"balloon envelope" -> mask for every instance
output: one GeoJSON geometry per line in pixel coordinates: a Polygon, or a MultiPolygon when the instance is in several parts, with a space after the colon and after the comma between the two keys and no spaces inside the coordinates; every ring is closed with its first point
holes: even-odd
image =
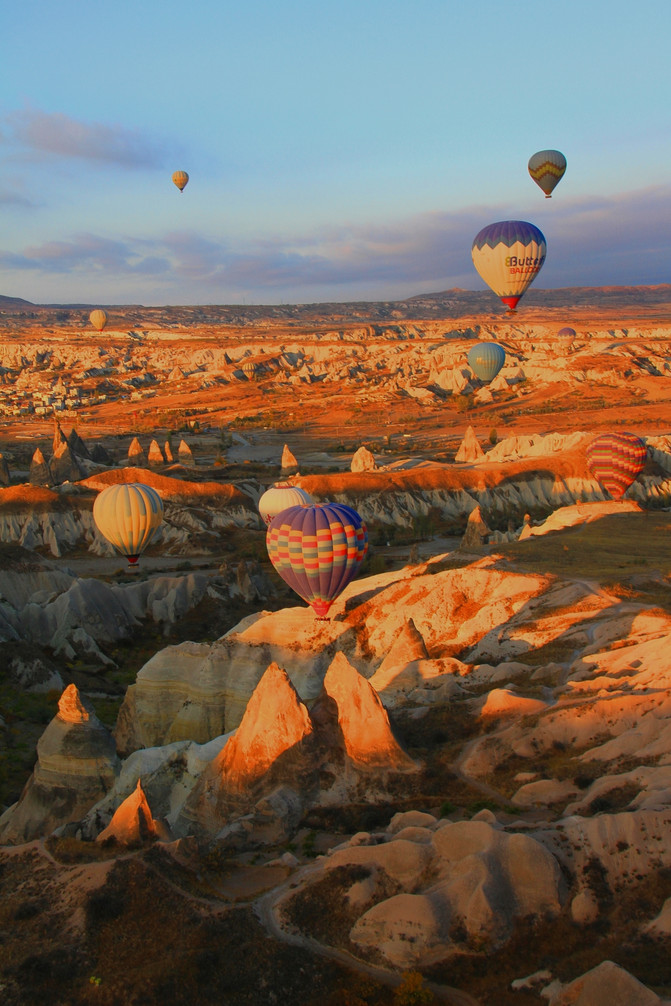
{"type": "Polygon", "coordinates": [[[127,557],[131,565],[135,565],[140,554],[149,543],[163,520],[163,503],[157,491],[151,487],[140,483],[122,483],[108,487],[98,494],[93,506],[93,517],[98,530],[119,552],[127,557]]]}
{"type": "Polygon", "coordinates": [[[558,150],[549,149],[534,153],[528,163],[528,170],[532,178],[545,194],[546,198],[550,198],[552,192],[565,173],[567,164],[565,156],[558,150]]]}
{"type": "Polygon", "coordinates": [[[189,175],[184,171],[175,171],[172,175],[172,181],[178,188],[182,193],[189,180],[189,175]]]}
{"type": "Polygon", "coordinates": [[[577,335],[576,330],[569,326],[565,326],[558,331],[557,335],[563,337],[574,337],[577,335]]]}
{"type": "Polygon", "coordinates": [[[272,519],[284,510],[297,505],[308,505],[314,502],[313,498],[306,490],[288,483],[279,483],[270,487],[261,497],[258,504],[260,514],[266,525],[269,525],[272,519]]]}
{"type": "Polygon", "coordinates": [[[501,369],[505,361],[505,350],[496,342],[482,342],[471,348],[467,355],[468,363],[475,374],[482,381],[489,382],[494,379],[501,369]]]}
{"type": "Polygon", "coordinates": [[[266,539],[269,557],[277,572],[296,593],[311,605],[317,615],[324,618],[333,602],[356,574],[366,553],[368,537],[366,527],[358,512],[342,504],[315,504],[308,506],[293,506],[279,513],[269,524],[266,539]]]}
{"type": "Polygon", "coordinates": [[[483,279],[510,310],[514,311],[519,301],[540,270],[545,260],[547,247],[544,235],[535,225],[525,221],[508,220],[489,224],[477,234],[472,245],[472,257],[475,268],[483,279]]]}
{"type": "Polygon", "coordinates": [[[90,314],[89,319],[91,323],[98,331],[102,331],[106,326],[108,319],[107,313],[101,309],[95,309],[90,314]]]}
{"type": "Polygon", "coordinates": [[[589,470],[603,488],[607,490],[614,499],[620,499],[644,467],[647,451],[645,443],[634,434],[622,432],[602,434],[591,443],[587,450],[587,462],[589,470]]]}

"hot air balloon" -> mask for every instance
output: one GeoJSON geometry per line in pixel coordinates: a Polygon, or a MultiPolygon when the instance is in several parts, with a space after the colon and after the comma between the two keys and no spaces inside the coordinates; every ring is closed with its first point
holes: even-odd
{"type": "Polygon", "coordinates": [[[183,171],[175,171],[172,175],[172,181],[178,188],[182,193],[189,180],[189,176],[187,172],[183,171]]]}
{"type": "Polygon", "coordinates": [[[468,364],[479,379],[485,382],[491,382],[500,371],[505,361],[505,350],[496,342],[482,342],[471,348],[467,354],[468,364]]]}
{"type": "Polygon", "coordinates": [[[287,482],[280,482],[270,487],[261,497],[258,504],[260,514],[266,525],[269,525],[272,519],[284,510],[297,505],[308,505],[314,502],[313,498],[306,490],[287,482]]]}
{"type": "Polygon", "coordinates": [[[536,277],[546,258],[546,241],[540,229],[528,222],[511,220],[498,222],[488,225],[477,234],[472,245],[472,255],[474,266],[482,278],[512,312],[527,289],[536,277]]]}
{"type": "Polygon", "coordinates": [[[346,505],[325,503],[306,506],[293,506],[279,513],[271,522],[267,531],[266,542],[270,559],[277,572],[296,593],[311,605],[318,617],[324,618],[333,602],[356,574],[366,553],[368,537],[366,527],[358,513],[346,505]]]}
{"type": "Polygon", "coordinates": [[[92,324],[98,331],[102,331],[106,326],[108,319],[107,313],[101,309],[95,309],[90,314],[89,319],[92,324]]]}
{"type": "Polygon", "coordinates": [[[530,159],[528,163],[528,170],[532,178],[545,194],[546,198],[551,198],[552,192],[565,173],[567,164],[566,159],[560,151],[551,149],[537,152],[530,159]]]}
{"type": "Polygon", "coordinates": [[[247,376],[248,380],[252,380],[256,374],[257,370],[257,366],[252,360],[248,360],[243,363],[242,368],[243,373],[247,376]]]}
{"type": "Polygon", "coordinates": [[[129,565],[133,566],[137,564],[139,556],[152,539],[163,518],[163,503],[157,491],[151,487],[141,483],[121,483],[108,487],[98,494],[93,506],[93,518],[100,533],[122,554],[128,558],[129,565]]]}
{"type": "Polygon", "coordinates": [[[620,499],[644,467],[647,451],[645,443],[636,435],[626,432],[608,433],[598,436],[587,448],[587,462],[589,470],[603,488],[607,490],[614,499],[620,499]]]}
{"type": "Polygon", "coordinates": [[[569,326],[565,326],[558,330],[557,335],[561,337],[569,337],[573,338],[577,336],[576,330],[569,326]]]}

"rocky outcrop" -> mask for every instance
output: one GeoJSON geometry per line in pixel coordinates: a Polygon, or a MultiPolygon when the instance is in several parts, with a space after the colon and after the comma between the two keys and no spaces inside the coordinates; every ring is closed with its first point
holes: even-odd
{"type": "Polygon", "coordinates": [[[165,463],[165,459],[161,450],[156,440],[154,438],[150,444],[147,456],[147,460],[150,467],[162,467],[165,463]]]}
{"type": "Polygon", "coordinates": [[[128,451],[127,459],[129,467],[146,467],[147,461],[145,453],[138,438],[134,437],[129,446],[128,451]]]}
{"type": "Polygon", "coordinates": [[[159,823],[154,820],[139,778],[135,791],[124,800],[115,812],[109,824],[96,836],[96,841],[102,843],[111,841],[127,847],[136,847],[153,840],[166,833],[159,823]]]}
{"type": "Polygon", "coordinates": [[[491,534],[491,530],[487,525],[482,516],[481,508],[477,505],[469,515],[465,532],[460,544],[460,548],[466,551],[473,549],[477,550],[487,543],[491,534]]]}
{"type": "Polygon", "coordinates": [[[352,472],[375,471],[377,466],[374,456],[370,450],[362,445],[355,453],[352,458],[350,466],[352,472]]]}
{"type": "Polygon", "coordinates": [[[181,439],[178,448],[178,462],[188,467],[192,467],[194,463],[193,453],[191,448],[184,439],[181,439]]]}
{"type": "Polygon", "coordinates": [[[476,462],[484,458],[484,453],[480,446],[472,426],[469,426],[466,431],[464,437],[455,457],[455,461],[459,463],[471,463],[476,462]]]}
{"type": "Polygon", "coordinates": [[[0,486],[9,486],[11,481],[10,470],[6,457],[0,452],[0,486]]]}
{"type": "Polygon", "coordinates": [[[616,1006],[665,1006],[659,996],[640,982],[623,968],[611,961],[604,962],[545,998],[549,1000],[549,1006],[616,1006]]]}
{"type": "Polygon", "coordinates": [[[282,475],[296,474],[298,471],[298,463],[296,458],[286,443],[283,448],[281,463],[281,471],[282,475]]]}
{"type": "Polygon", "coordinates": [[[72,453],[67,441],[64,437],[54,452],[50,462],[50,468],[53,484],[59,485],[65,482],[75,482],[84,477],[85,471],[78,461],[77,456],[72,453]]]}
{"type": "Polygon", "coordinates": [[[40,448],[36,448],[31,461],[29,476],[30,485],[43,486],[47,486],[53,483],[50,467],[43,454],[40,448]]]}
{"type": "Polygon", "coordinates": [[[48,834],[59,826],[80,820],[88,809],[101,799],[112,785],[120,768],[112,737],[96,717],[92,706],[81,696],[73,683],[67,687],[59,700],[58,713],[47,727],[37,744],[37,764],[18,801],[0,817],[0,843],[17,844],[48,834]]]}

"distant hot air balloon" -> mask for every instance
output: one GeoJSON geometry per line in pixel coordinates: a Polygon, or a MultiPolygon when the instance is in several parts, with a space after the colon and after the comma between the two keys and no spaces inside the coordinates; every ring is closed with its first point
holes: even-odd
{"type": "Polygon", "coordinates": [[[98,494],[93,506],[93,517],[98,530],[119,552],[127,557],[131,566],[136,565],[140,554],[152,539],[163,518],[163,503],[157,491],[151,487],[141,483],[121,483],[108,487],[98,494]]]}
{"type": "Polygon", "coordinates": [[[106,326],[108,319],[107,313],[101,309],[95,309],[90,314],[89,319],[92,324],[98,331],[102,331],[106,326]]]}
{"type": "Polygon", "coordinates": [[[551,198],[552,192],[565,173],[567,164],[566,159],[560,151],[551,149],[540,151],[533,154],[528,163],[528,169],[532,178],[545,194],[546,198],[551,198]]]}
{"type": "Polygon", "coordinates": [[[523,221],[510,220],[489,224],[477,234],[472,245],[472,255],[474,266],[482,278],[512,312],[527,289],[536,277],[546,258],[546,241],[541,231],[533,224],[523,221]]]}
{"type": "Polygon", "coordinates": [[[645,443],[634,434],[623,432],[619,433],[608,433],[598,436],[587,448],[587,462],[589,470],[603,488],[607,490],[614,499],[620,499],[644,467],[647,451],[645,443]]]}
{"type": "Polygon", "coordinates": [[[189,180],[189,176],[187,172],[183,171],[175,171],[172,175],[172,181],[178,188],[182,193],[189,180]]]}
{"type": "Polygon", "coordinates": [[[576,330],[569,326],[566,326],[557,331],[557,335],[561,337],[569,337],[573,338],[577,336],[576,330]]]}
{"type": "Polygon", "coordinates": [[[279,513],[271,522],[267,531],[266,542],[270,559],[277,572],[296,593],[310,604],[319,617],[325,617],[332,603],[356,574],[366,553],[368,537],[366,526],[358,513],[346,505],[328,503],[305,506],[293,506],[279,513]]]}
{"type": "Polygon", "coordinates": [[[482,342],[471,348],[467,354],[468,364],[479,379],[485,382],[491,382],[500,371],[505,361],[505,350],[496,342],[482,342]]]}
{"type": "Polygon", "coordinates": [[[274,485],[264,492],[259,501],[258,506],[260,514],[266,525],[269,525],[272,519],[284,510],[297,505],[308,505],[314,502],[313,498],[306,490],[287,482],[281,482],[274,485]]]}
{"type": "Polygon", "coordinates": [[[242,366],[242,370],[249,380],[253,379],[257,371],[257,366],[252,360],[246,360],[242,366]]]}

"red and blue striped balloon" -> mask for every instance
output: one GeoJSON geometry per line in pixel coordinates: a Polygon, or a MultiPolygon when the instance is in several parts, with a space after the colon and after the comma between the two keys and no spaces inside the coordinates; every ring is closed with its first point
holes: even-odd
{"type": "Polygon", "coordinates": [[[276,515],[268,526],[266,540],[269,557],[278,574],[299,596],[309,603],[319,617],[325,617],[332,603],[357,573],[367,550],[368,538],[366,526],[358,513],[347,505],[326,503],[305,506],[297,505],[288,508],[276,515]]]}
{"type": "Polygon", "coordinates": [[[642,470],[645,464],[647,449],[645,443],[636,435],[626,432],[601,434],[587,448],[587,464],[590,471],[603,488],[607,490],[614,499],[620,499],[642,470]]]}

